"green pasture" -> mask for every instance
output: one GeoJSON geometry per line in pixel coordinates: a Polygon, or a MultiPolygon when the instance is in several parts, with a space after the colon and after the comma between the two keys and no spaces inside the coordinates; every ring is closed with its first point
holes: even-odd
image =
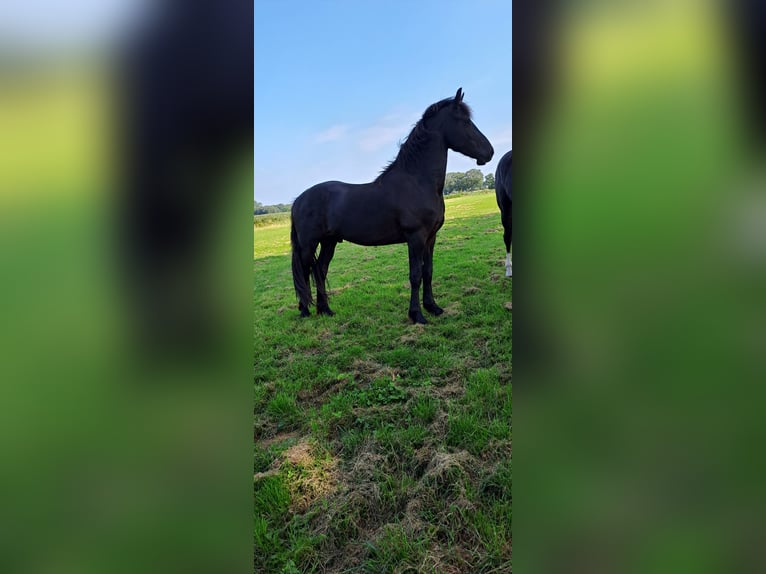
{"type": "Polygon", "coordinates": [[[289,222],[254,229],[254,322],[255,413],[254,522],[255,565],[258,572],[510,572],[511,548],[512,280],[504,278],[502,231],[492,191],[446,198],[446,222],[437,239],[433,293],[446,312],[425,326],[411,325],[407,317],[409,290],[406,244],[373,248],[344,243],[338,246],[328,277],[334,317],[299,318],[293,287],[289,255],[289,222]]]}

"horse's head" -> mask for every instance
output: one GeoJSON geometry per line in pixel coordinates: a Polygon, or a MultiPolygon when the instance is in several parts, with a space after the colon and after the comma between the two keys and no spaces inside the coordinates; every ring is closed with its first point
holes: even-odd
{"type": "Polygon", "coordinates": [[[424,120],[427,124],[427,129],[440,131],[443,135],[448,148],[463,154],[476,160],[478,165],[484,165],[492,159],[494,151],[492,146],[488,140],[472,121],[470,109],[463,101],[463,95],[462,88],[459,88],[454,98],[441,101],[429,107],[424,116],[424,120]]]}

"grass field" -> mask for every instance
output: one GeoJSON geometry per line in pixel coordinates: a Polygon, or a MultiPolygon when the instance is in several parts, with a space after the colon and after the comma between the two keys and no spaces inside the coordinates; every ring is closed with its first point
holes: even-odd
{"type": "Polygon", "coordinates": [[[330,302],[336,316],[299,319],[292,281],[289,256],[289,221],[254,229],[255,374],[254,477],[255,572],[486,572],[511,572],[511,482],[512,280],[504,278],[502,233],[493,192],[446,199],[446,222],[438,237],[434,259],[434,295],[446,312],[425,326],[411,325],[407,317],[409,290],[406,245],[365,248],[347,243],[339,245],[329,271],[330,302]]]}

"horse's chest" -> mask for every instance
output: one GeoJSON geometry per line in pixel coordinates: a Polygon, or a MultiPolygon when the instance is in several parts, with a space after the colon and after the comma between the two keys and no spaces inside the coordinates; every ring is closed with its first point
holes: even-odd
{"type": "Polygon", "coordinates": [[[443,226],[445,219],[445,210],[443,202],[437,209],[433,222],[434,226],[433,228],[434,232],[438,231],[443,226]]]}
{"type": "Polygon", "coordinates": [[[406,231],[418,231],[427,233],[429,235],[435,234],[442,226],[444,222],[444,211],[443,207],[435,206],[426,207],[422,206],[418,209],[414,209],[403,213],[400,220],[401,227],[406,231]]]}
{"type": "Polygon", "coordinates": [[[441,228],[444,222],[444,211],[436,209],[438,210],[430,210],[421,214],[421,220],[424,226],[428,228],[434,232],[441,228]]]}

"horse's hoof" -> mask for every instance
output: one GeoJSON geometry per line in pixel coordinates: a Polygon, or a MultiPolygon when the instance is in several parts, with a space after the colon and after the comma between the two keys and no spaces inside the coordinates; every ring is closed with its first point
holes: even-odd
{"type": "Polygon", "coordinates": [[[412,312],[412,310],[409,314],[410,319],[416,324],[422,324],[424,325],[428,323],[428,322],[420,311],[412,312]]]}
{"type": "Polygon", "coordinates": [[[334,316],[335,312],[330,309],[329,307],[324,307],[326,308],[319,309],[317,310],[317,314],[319,315],[334,316]]]}
{"type": "Polygon", "coordinates": [[[430,313],[436,316],[443,314],[444,310],[440,307],[434,303],[435,304],[424,304],[425,309],[430,313]]]}
{"type": "Polygon", "coordinates": [[[300,308],[300,317],[303,318],[310,317],[310,312],[308,309],[304,308],[300,308]]]}

